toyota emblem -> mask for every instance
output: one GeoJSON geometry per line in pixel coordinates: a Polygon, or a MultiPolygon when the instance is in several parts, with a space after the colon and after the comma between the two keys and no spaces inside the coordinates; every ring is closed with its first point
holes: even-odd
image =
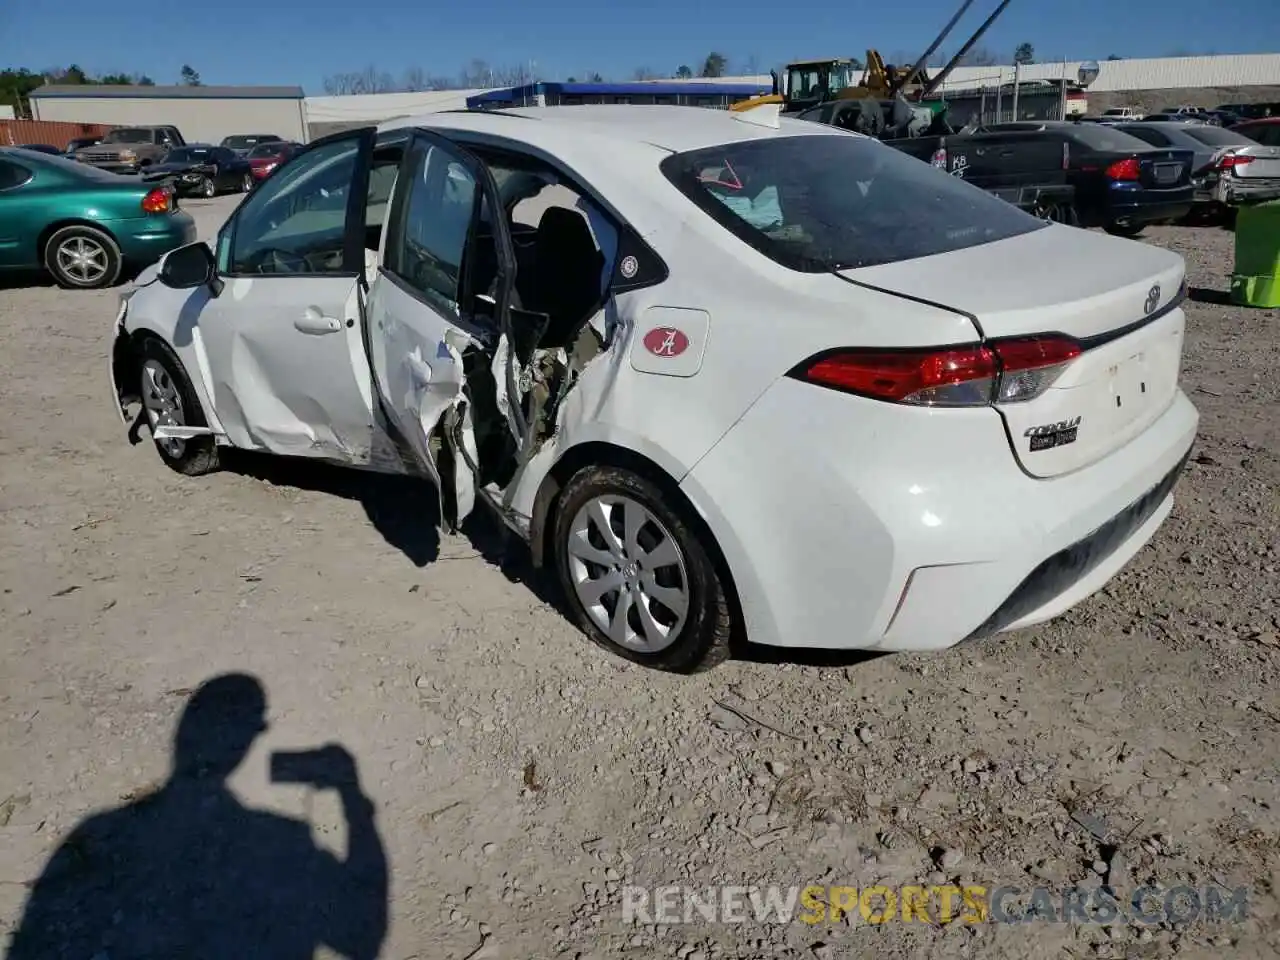
{"type": "Polygon", "coordinates": [[[1159,305],[1161,296],[1161,288],[1159,284],[1154,284],[1150,289],[1144,303],[1144,313],[1148,315],[1152,313],[1159,305]]]}

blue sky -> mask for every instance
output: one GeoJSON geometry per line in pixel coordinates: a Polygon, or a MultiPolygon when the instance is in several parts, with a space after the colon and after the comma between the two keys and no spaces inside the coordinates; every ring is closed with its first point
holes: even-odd
{"type": "MultiPolygon", "coordinates": [[[[501,67],[534,61],[539,79],[562,79],[598,71],[609,79],[628,80],[640,66],[667,76],[684,62],[696,70],[713,48],[728,56],[733,74],[754,61],[764,70],[792,58],[861,55],[871,45],[886,55],[922,50],[950,17],[960,0],[865,2],[817,0],[791,5],[744,0],[729,4],[676,0],[612,3],[595,0],[488,0],[484,3],[326,0],[214,0],[208,4],[104,3],[100,0],[0,1],[0,66],[25,66],[37,70],[75,62],[90,73],[143,72],[160,83],[177,82],[182,63],[191,63],[205,83],[301,84],[309,94],[321,94],[325,75],[363,70],[369,64],[398,78],[415,66],[431,75],[456,76],[473,57],[501,67]]],[[[981,43],[1008,63],[1018,42],[1031,41],[1038,59],[1164,56],[1174,54],[1273,52],[1280,48],[1280,0],[1231,0],[1228,16],[1216,16],[1195,0],[1124,2],[1113,0],[1014,0],[981,43]]],[[[978,0],[943,48],[953,50],[993,10],[999,0],[978,0]]]]}

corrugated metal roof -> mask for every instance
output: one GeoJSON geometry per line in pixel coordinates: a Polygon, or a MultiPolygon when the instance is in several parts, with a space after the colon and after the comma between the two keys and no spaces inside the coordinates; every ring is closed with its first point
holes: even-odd
{"type": "Polygon", "coordinates": [[[31,92],[30,98],[39,99],[43,98],[144,99],[285,99],[302,100],[305,96],[301,86],[208,86],[176,85],[172,86],[132,85],[95,85],[44,85],[31,92]]]}
{"type": "MultiPolygon", "coordinates": [[[[1189,88],[1280,85],[1280,54],[1235,55],[1098,61],[1099,75],[1089,89],[1100,92],[1189,88]]],[[[946,91],[1013,82],[1013,65],[957,67],[949,76],[943,87],[946,91]]],[[[1023,66],[1019,73],[1021,81],[1058,80],[1065,76],[1074,83],[1082,61],[1038,63],[1023,66]]]]}

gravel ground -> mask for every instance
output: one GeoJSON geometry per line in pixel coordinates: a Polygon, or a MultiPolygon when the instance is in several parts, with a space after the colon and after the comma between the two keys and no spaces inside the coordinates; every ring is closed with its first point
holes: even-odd
{"type": "MultiPolygon", "coordinates": [[[[666,957],[708,958],[1009,956],[1276,956],[1280,948],[1280,697],[1280,515],[1280,313],[1223,306],[1233,238],[1224,229],[1159,227],[1146,238],[1186,256],[1198,300],[1189,304],[1184,384],[1202,414],[1202,434],[1170,519],[1151,545],[1105,590],[1054,624],[938,655],[793,661],[756,650],[694,679],[659,675],[613,659],[581,638],[525,573],[525,555],[482,522],[465,537],[434,534],[430,493],[413,483],[247,457],[213,477],[187,480],[165,469],[148,442],[131,448],[110,404],[105,351],[116,295],[10,285],[0,293],[0,913],[6,933],[17,924],[33,883],[62,839],[87,816],[151,794],[167,777],[176,720],[194,688],[223,671],[255,675],[268,695],[269,725],[229,782],[244,804],[308,821],[317,844],[378,864],[367,836],[345,826],[337,793],[271,782],[268,753],[338,742],[355,757],[388,862],[387,930],[378,955],[390,958],[666,957]],[[622,885],[941,883],[955,880],[987,886],[1139,885],[1250,886],[1247,918],[1235,924],[869,924],[855,914],[839,924],[624,923],[622,885]]],[[[263,832],[291,825],[231,809],[222,819],[171,794],[127,818],[136,842],[117,889],[96,888],[109,935],[66,956],[133,957],[109,937],[173,903],[174,882],[198,892],[204,938],[244,928],[263,902],[308,945],[318,936],[279,885],[302,887],[304,868],[263,852],[263,832]]],[[[380,897],[357,883],[341,899],[377,941],[380,897]]],[[[207,236],[235,201],[191,202],[207,236]]],[[[90,831],[69,848],[82,865],[103,863],[90,831]]],[[[374,953],[340,931],[326,938],[339,954],[374,953]]],[[[195,955],[171,942],[146,956],[195,955]]],[[[71,881],[52,893],[79,897],[71,881]]]]}

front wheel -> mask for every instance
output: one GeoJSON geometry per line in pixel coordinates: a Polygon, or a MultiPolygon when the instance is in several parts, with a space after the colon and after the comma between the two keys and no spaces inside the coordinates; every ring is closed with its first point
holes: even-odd
{"type": "Polygon", "coordinates": [[[597,644],[626,659],[661,670],[684,673],[707,669],[728,658],[731,621],[726,593],[708,545],[683,510],[672,506],[672,496],[648,479],[624,469],[593,465],[576,473],[559,496],[553,534],[555,560],[560,582],[579,626],[597,644]]]}
{"type": "Polygon", "coordinates": [[[254,183],[252,175],[249,173],[245,173],[242,179],[241,190],[243,193],[247,193],[251,191],[254,183]]]}
{"type": "MultiPolygon", "coordinates": [[[[139,348],[140,394],[148,422],[153,431],[158,425],[203,427],[207,424],[186,372],[178,358],[166,344],[154,337],[146,337],[139,348]]],[[[219,462],[218,449],[212,436],[201,436],[188,439],[158,439],[154,441],[160,457],[171,469],[188,476],[202,475],[217,470],[219,462]]]]}
{"type": "Polygon", "coordinates": [[[1138,236],[1143,230],[1146,224],[1126,224],[1124,225],[1112,223],[1108,224],[1104,227],[1105,231],[1113,235],[1128,238],[1133,238],[1138,236]]]}
{"type": "Polygon", "coordinates": [[[200,185],[199,191],[204,198],[209,199],[215,197],[217,190],[215,181],[210,177],[204,177],[200,185]]]}

